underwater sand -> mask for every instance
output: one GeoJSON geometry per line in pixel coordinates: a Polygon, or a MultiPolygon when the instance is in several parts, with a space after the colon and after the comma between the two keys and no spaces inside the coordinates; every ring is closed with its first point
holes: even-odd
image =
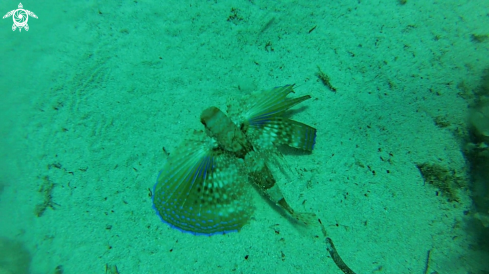
{"type": "MultiPolygon", "coordinates": [[[[286,198],[294,209],[318,214],[344,261],[358,273],[488,273],[489,247],[480,246],[469,211],[472,203],[466,182],[454,190],[458,201],[451,201],[432,184],[425,183],[417,165],[424,163],[440,165],[463,176],[467,168],[457,133],[465,130],[468,100],[465,95],[478,87],[483,70],[489,66],[489,18],[489,1],[408,1],[403,5],[398,0],[374,1],[128,1],[124,3],[87,1],[48,1],[23,2],[24,8],[35,13],[39,19],[29,17],[29,31],[11,31],[12,18],[2,19],[0,26],[0,237],[22,244],[31,255],[30,274],[54,273],[61,265],[65,273],[105,273],[107,265],[116,267],[120,273],[341,273],[325,249],[324,240],[299,229],[258,195],[254,195],[256,210],[252,219],[237,233],[207,237],[183,233],[162,222],[153,209],[150,192],[166,159],[163,148],[171,153],[185,137],[187,130],[203,128],[198,119],[202,110],[213,105],[225,110],[227,101],[254,91],[296,83],[296,94],[313,96],[299,107],[293,119],[317,128],[316,148],[311,155],[285,154],[293,179],[278,181],[286,198]],[[337,90],[333,92],[317,79],[318,65],[337,90]]],[[[1,1],[0,10],[4,13],[17,8],[18,2],[1,1]]]]}

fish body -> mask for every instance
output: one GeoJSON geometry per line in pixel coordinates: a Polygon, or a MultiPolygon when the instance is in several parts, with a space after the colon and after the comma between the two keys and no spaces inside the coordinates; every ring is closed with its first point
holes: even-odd
{"type": "Polygon", "coordinates": [[[285,112],[292,107],[310,98],[308,95],[296,98],[286,98],[293,90],[293,84],[282,87],[278,87],[264,93],[245,110],[242,110],[236,123],[217,107],[210,107],[203,111],[200,118],[206,132],[195,131],[192,139],[184,142],[169,158],[167,163],[159,175],[154,191],[153,200],[154,207],[164,222],[183,231],[198,234],[209,235],[239,230],[250,219],[254,208],[251,202],[249,182],[253,183],[265,196],[297,220],[308,224],[310,215],[295,212],[286,201],[267,164],[269,156],[276,153],[276,146],[285,145],[306,151],[312,151],[315,145],[316,129],[312,127],[285,117],[285,112]]]}

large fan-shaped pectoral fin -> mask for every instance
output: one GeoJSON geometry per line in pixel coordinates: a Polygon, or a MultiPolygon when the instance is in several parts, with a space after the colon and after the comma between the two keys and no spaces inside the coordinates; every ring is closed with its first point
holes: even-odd
{"type": "Polygon", "coordinates": [[[239,166],[240,162],[233,157],[214,151],[202,142],[185,142],[183,146],[173,153],[158,178],[153,197],[154,206],[163,220],[178,229],[195,234],[208,234],[223,233],[228,231],[239,230],[247,221],[253,212],[246,189],[246,176],[242,174],[242,170],[239,166]]]}

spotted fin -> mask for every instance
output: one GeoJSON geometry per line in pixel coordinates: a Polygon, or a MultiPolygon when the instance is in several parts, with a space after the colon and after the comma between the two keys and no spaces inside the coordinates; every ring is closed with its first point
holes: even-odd
{"type": "Polygon", "coordinates": [[[250,135],[254,135],[254,143],[259,147],[273,146],[285,144],[289,146],[307,151],[312,151],[315,145],[316,129],[305,124],[289,119],[285,117],[285,112],[292,107],[306,100],[312,98],[308,95],[296,98],[286,98],[288,94],[293,93],[293,84],[281,87],[277,87],[263,94],[251,108],[245,113],[244,118],[245,122],[250,129],[251,127],[250,135]]]}
{"type": "Polygon", "coordinates": [[[292,120],[284,118],[274,118],[274,119],[263,125],[257,129],[255,134],[256,138],[254,142],[258,147],[262,147],[282,145],[283,144],[288,146],[306,151],[311,151],[314,149],[316,134],[316,129],[305,124],[292,120]]]}
{"type": "Polygon", "coordinates": [[[225,152],[218,151],[211,141],[187,141],[172,154],[159,176],[154,190],[153,201],[154,206],[163,221],[180,230],[194,234],[210,235],[224,233],[238,230],[247,223],[253,211],[250,200],[249,184],[245,181],[247,177],[240,174],[243,163],[225,152]]]}

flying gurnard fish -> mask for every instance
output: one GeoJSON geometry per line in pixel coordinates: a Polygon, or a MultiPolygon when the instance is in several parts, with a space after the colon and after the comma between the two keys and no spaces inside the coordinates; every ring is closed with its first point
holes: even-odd
{"type": "Polygon", "coordinates": [[[247,223],[253,212],[249,188],[251,182],[259,191],[293,218],[307,224],[316,215],[295,212],[286,201],[269,168],[270,160],[274,155],[278,155],[277,146],[284,145],[311,152],[315,146],[316,128],[288,119],[285,114],[287,110],[312,97],[308,95],[296,98],[286,98],[290,93],[294,93],[292,84],[267,91],[259,95],[234,113],[235,122],[214,106],[203,111],[200,118],[206,132],[194,131],[191,137],[172,153],[158,178],[154,189],[153,200],[154,207],[162,220],[177,229],[195,234],[211,235],[238,230],[247,223]]]}

